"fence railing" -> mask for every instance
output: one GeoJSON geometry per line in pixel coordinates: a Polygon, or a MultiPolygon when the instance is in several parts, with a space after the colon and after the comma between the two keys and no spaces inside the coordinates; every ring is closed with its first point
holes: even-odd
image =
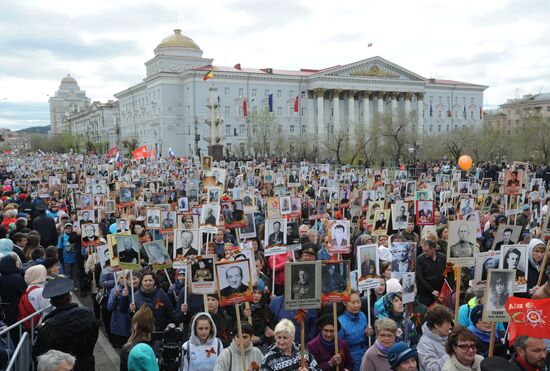
{"type": "Polygon", "coordinates": [[[33,319],[37,316],[41,316],[52,308],[51,304],[50,306],[41,309],[13,324],[5,328],[0,331],[0,337],[6,337],[8,345],[12,344],[12,338],[14,334],[18,340],[17,344],[9,363],[5,371],[16,370],[34,370],[34,362],[32,362],[32,350],[35,340],[35,328],[33,319]],[[28,331],[23,328],[24,323],[31,320],[31,329],[28,331]]]}

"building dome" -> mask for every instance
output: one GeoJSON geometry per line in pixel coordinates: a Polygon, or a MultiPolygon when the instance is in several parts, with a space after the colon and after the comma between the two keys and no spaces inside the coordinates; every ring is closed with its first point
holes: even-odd
{"type": "Polygon", "coordinates": [[[61,84],[77,84],[77,83],[76,79],[69,74],[66,75],[68,76],[66,76],[61,80],[61,84]]]}
{"type": "Polygon", "coordinates": [[[174,34],[163,39],[159,45],[155,49],[179,48],[194,49],[200,51],[202,51],[196,43],[190,38],[182,34],[180,29],[175,29],[174,34]]]}

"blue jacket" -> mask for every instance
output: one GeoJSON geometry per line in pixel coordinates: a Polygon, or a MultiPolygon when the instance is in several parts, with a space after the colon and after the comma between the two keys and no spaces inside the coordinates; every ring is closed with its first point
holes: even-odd
{"type": "Polygon", "coordinates": [[[151,293],[145,293],[142,289],[138,290],[134,293],[134,300],[137,311],[144,303],[153,311],[155,322],[155,331],[164,331],[166,327],[169,323],[174,323],[176,326],[182,322],[183,318],[183,313],[180,311],[175,309],[172,303],[165,292],[161,289],[157,288],[151,293]]]}
{"type": "Polygon", "coordinates": [[[109,290],[110,290],[114,287],[115,283],[113,272],[112,268],[104,268],[101,272],[99,280],[99,284],[101,288],[105,287],[109,290]]]}
{"type": "Polygon", "coordinates": [[[111,332],[116,335],[123,336],[130,336],[130,320],[128,314],[128,310],[131,297],[130,294],[123,298],[122,293],[124,286],[118,283],[117,286],[112,288],[110,292],[107,304],[107,309],[112,313],[110,323],[111,332]],[[117,288],[120,292],[118,296],[115,297],[114,293],[117,288]]]}
{"type": "Polygon", "coordinates": [[[58,250],[62,250],[63,256],[63,260],[64,264],[75,264],[76,262],[76,244],[72,244],[72,251],[67,251],[68,248],[70,244],[69,241],[70,235],[64,233],[59,237],[58,244],[58,250]]]}
{"type": "Polygon", "coordinates": [[[359,371],[362,358],[367,349],[367,338],[365,331],[368,325],[368,319],[362,311],[357,314],[351,314],[346,309],[338,318],[341,327],[338,333],[339,339],[343,339],[348,343],[354,364],[354,371],[359,371]]]}

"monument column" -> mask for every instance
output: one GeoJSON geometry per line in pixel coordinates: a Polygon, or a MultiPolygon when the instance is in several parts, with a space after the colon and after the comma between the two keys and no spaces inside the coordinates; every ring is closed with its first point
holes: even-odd
{"type": "Polygon", "coordinates": [[[208,133],[209,137],[209,141],[208,152],[209,156],[212,156],[214,161],[219,161],[223,160],[223,145],[221,142],[220,128],[221,120],[219,115],[218,94],[218,89],[213,83],[209,90],[209,94],[207,107],[209,110],[209,118],[205,121],[209,127],[208,133]]]}
{"type": "Polygon", "coordinates": [[[377,109],[378,113],[382,114],[384,111],[384,98],[386,94],[387,93],[383,92],[379,91],[381,92],[377,92],[377,109]]]}
{"type": "Polygon", "coordinates": [[[314,92],[317,99],[317,136],[318,140],[325,140],[325,133],[324,110],[324,97],[325,89],[321,88],[316,88],[314,92]]]}
{"type": "Polygon", "coordinates": [[[391,112],[392,118],[396,118],[397,116],[397,98],[399,93],[395,92],[394,92],[390,94],[391,102],[391,112]]]}
{"type": "Polygon", "coordinates": [[[339,108],[340,108],[339,96],[342,90],[338,89],[334,89],[330,92],[332,93],[333,113],[333,128],[331,133],[338,133],[340,129],[340,112],[339,108]]]}
{"type": "Polygon", "coordinates": [[[370,129],[370,97],[371,93],[369,91],[365,91],[361,93],[362,101],[362,113],[364,126],[368,129],[370,129]]]}
{"type": "Polygon", "coordinates": [[[417,122],[416,129],[419,140],[422,140],[424,132],[423,117],[423,101],[424,93],[418,93],[416,94],[417,100],[417,122]]]}
{"type": "Polygon", "coordinates": [[[410,93],[405,93],[404,96],[404,105],[405,113],[408,117],[410,114],[411,108],[411,104],[412,94],[410,93]]]}
{"type": "Polygon", "coordinates": [[[355,105],[355,97],[356,91],[354,90],[349,90],[348,93],[348,120],[350,124],[352,123],[357,124],[355,116],[355,109],[354,111],[355,105]]]}

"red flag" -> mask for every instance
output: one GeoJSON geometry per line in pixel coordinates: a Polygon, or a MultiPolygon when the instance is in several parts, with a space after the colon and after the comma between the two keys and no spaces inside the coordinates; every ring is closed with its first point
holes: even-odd
{"type": "Polygon", "coordinates": [[[480,108],[480,119],[483,119],[483,109],[481,105],[480,108]]]}
{"type": "Polygon", "coordinates": [[[11,155],[12,153],[12,151],[10,150],[4,150],[3,153],[5,155],[11,155]]]}
{"type": "Polygon", "coordinates": [[[148,153],[146,145],[144,145],[138,148],[133,151],[133,155],[134,159],[138,160],[142,159],[146,159],[148,157],[148,153]]]}
{"type": "Polygon", "coordinates": [[[450,303],[450,298],[452,294],[452,289],[448,283],[446,279],[445,279],[441,289],[438,296],[437,300],[436,300],[428,307],[430,308],[436,304],[440,304],[448,306],[449,301],[450,303]]]}
{"type": "Polygon", "coordinates": [[[505,308],[511,318],[508,330],[510,338],[509,343],[513,344],[516,337],[522,335],[544,339],[550,338],[550,327],[549,323],[550,317],[550,298],[537,300],[521,298],[512,296],[508,298],[505,308]]]}
{"type": "Polygon", "coordinates": [[[115,156],[118,150],[118,147],[115,146],[110,149],[108,153],[108,157],[112,158],[113,157],[115,156]]]}
{"type": "Polygon", "coordinates": [[[243,104],[243,113],[244,117],[247,117],[248,113],[247,108],[247,103],[246,99],[244,99],[243,104]]]}
{"type": "Polygon", "coordinates": [[[294,106],[294,112],[298,112],[299,106],[298,96],[295,97],[294,106]]]}

